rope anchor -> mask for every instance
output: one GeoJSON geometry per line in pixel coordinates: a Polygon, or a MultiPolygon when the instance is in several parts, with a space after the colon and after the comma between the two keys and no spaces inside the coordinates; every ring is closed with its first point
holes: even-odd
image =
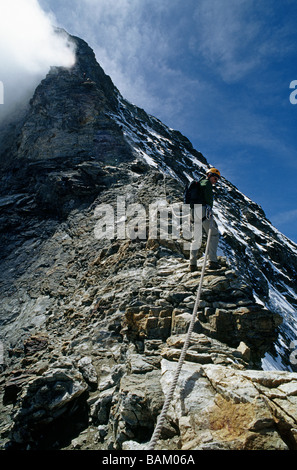
{"type": "Polygon", "coordinates": [[[178,380],[186,355],[187,350],[190,342],[191,336],[194,326],[200,301],[201,292],[206,265],[212,228],[212,224],[213,218],[211,217],[210,227],[209,228],[206,247],[204,260],[201,273],[199,285],[194,306],[192,314],[191,321],[188,330],[186,339],[182,349],[181,353],[175,373],[174,378],[160,414],[153,434],[151,439],[149,443],[148,450],[154,450],[156,444],[160,436],[170,403],[171,403],[173,396],[178,380]]]}

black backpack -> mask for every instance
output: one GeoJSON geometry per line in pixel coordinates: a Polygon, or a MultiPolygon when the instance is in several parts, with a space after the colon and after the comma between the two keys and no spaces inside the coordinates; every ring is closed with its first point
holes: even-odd
{"type": "Polygon", "coordinates": [[[201,180],[197,181],[192,181],[186,188],[184,192],[184,203],[186,204],[190,204],[192,208],[195,204],[203,204],[204,200],[201,185],[200,187],[200,182],[201,180]]]}

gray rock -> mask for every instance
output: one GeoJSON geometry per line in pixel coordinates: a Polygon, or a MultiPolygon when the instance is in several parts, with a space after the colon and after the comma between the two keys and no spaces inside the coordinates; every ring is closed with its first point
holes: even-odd
{"type": "MultiPolygon", "coordinates": [[[[1,266],[0,275],[1,313],[0,365],[1,369],[1,448],[113,450],[145,445],[152,434],[185,339],[196,295],[203,258],[196,273],[189,273],[187,249],[183,240],[151,238],[147,226],[144,238],[123,239],[117,236],[123,220],[131,222],[131,214],[115,222],[116,233],[114,239],[98,238],[95,228],[98,222],[97,206],[108,203],[116,210],[119,195],[129,204],[138,203],[146,210],[146,224],[149,205],[157,200],[180,203],[187,179],[203,174],[208,162],[184,136],[125,100],[96,61],[93,51],[80,38],[73,38],[77,46],[77,60],[73,69],[52,68],[36,89],[29,105],[14,123],[0,127],[0,218],[1,266]]],[[[229,182],[222,178],[216,197],[216,209],[224,227],[220,242],[221,268],[214,272],[206,271],[195,327],[177,389],[158,444],[158,449],[267,449],[296,448],[296,386],[290,347],[295,329],[296,294],[296,247],[276,232],[259,206],[246,198],[229,182]],[[271,347],[284,372],[261,371],[263,357],[271,347]],[[275,289],[277,302],[271,302],[271,285],[275,289]],[[287,307],[281,323],[279,304],[287,307]]]]}
{"type": "Polygon", "coordinates": [[[97,373],[95,368],[92,363],[92,358],[88,357],[84,357],[79,360],[78,365],[79,369],[82,374],[85,381],[91,385],[97,385],[98,379],[97,373]]]}

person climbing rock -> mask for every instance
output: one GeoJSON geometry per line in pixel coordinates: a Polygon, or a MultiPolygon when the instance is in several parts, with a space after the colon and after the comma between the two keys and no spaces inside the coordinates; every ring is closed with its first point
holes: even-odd
{"type": "MultiPolygon", "coordinates": [[[[213,188],[217,183],[221,176],[219,170],[215,168],[211,168],[206,172],[206,176],[197,181],[193,180],[186,188],[184,195],[184,204],[190,204],[191,210],[191,214],[193,221],[195,216],[195,205],[202,204],[202,227],[207,235],[211,224],[212,224],[212,228],[208,254],[208,269],[218,269],[220,265],[217,258],[217,250],[219,239],[219,233],[217,224],[214,219],[212,211],[213,205],[213,188]]],[[[190,271],[197,271],[197,260],[198,250],[195,244],[195,240],[191,243],[190,254],[190,271]]]]}

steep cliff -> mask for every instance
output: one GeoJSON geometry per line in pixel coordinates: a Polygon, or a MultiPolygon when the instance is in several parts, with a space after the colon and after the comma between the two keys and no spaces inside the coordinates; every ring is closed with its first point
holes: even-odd
{"type": "MultiPolygon", "coordinates": [[[[209,165],[205,157],[192,147],[188,139],[125,100],[96,61],[93,51],[80,38],[74,38],[77,50],[77,63],[71,70],[53,68],[37,88],[25,114],[0,131],[1,191],[0,197],[1,247],[1,339],[3,347],[2,372],[1,431],[2,449],[132,449],[146,447],[160,413],[192,314],[200,273],[189,273],[187,244],[182,238],[149,236],[150,205],[158,200],[170,206],[181,201],[185,183],[192,177],[202,174],[209,165]],[[97,236],[101,208],[112,211],[112,236],[97,236]],[[136,224],[135,213],[144,209],[144,231],[136,224]]],[[[222,266],[218,271],[206,271],[199,309],[192,339],[172,403],[157,449],[296,449],[297,410],[296,405],[297,376],[292,344],[297,336],[295,324],[297,247],[270,224],[261,208],[242,194],[223,177],[216,192],[215,215],[221,232],[220,251],[222,266]]]]}

